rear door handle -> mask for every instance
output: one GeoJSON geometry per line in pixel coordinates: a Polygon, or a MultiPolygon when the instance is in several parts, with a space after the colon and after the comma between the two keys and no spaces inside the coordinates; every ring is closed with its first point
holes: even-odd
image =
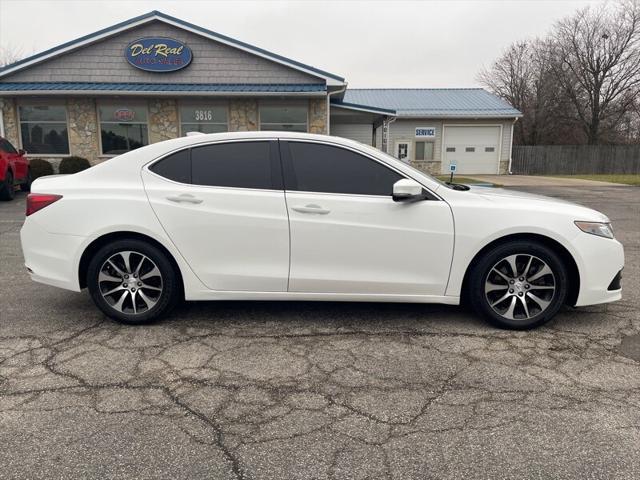
{"type": "Polygon", "coordinates": [[[300,206],[292,207],[292,210],[302,213],[321,214],[326,214],[330,213],[330,210],[324,209],[320,206],[315,204],[309,204],[305,206],[300,206]]]}
{"type": "Polygon", "coordinates": [[[165,197],[168,199],[167,200],[178,203],[182,203],[184,202],[186,203],[199,204],[203,202],[203,200],[197,198],[192,195],[188,194],[180,194],[182,195],[175,196],[171,196],[165,197]]]}

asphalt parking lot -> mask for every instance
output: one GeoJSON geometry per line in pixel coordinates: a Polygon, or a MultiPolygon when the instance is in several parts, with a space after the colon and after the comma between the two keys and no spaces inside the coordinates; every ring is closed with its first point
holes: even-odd
{"type": "Polygon", "coordinates": [[[0,478],[271,478],[275,479],[386,478],[409,479],[444,478],[640,478],[640,187],[536,187],[527,190],[572,200],[598,209],[609,215],[626,250],[623,301],[610,305],[564,310],[552,324],[532,332],[498,331],[458,307],[414,305],[313,303],[202,303],[185,305],[162,323],[147,327],[124,327],[103,318],[85,293],[78,294],[31,283],[23,267],[18,235],[24,212],[24,194],[0,207],[0,478]]]}

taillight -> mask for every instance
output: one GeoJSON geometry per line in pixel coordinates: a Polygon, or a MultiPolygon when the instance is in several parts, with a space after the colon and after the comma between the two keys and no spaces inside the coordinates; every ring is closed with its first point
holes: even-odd
{"type": "Polygon", "coordinates": [[[26,216],[29,216],[34,213],[50,205],[58,200],[62,198],[62,195],[48,194],[44,194],[32,193],[27,196],[26,216]]]}

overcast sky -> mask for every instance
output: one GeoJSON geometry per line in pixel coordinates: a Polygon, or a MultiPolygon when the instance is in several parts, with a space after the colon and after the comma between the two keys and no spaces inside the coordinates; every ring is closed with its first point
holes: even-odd
{"type": "Polygon", "coordinates": [[[489,65],[500,52],[515,40],[544,35],[555,21],[587,5],[598,6],[599,0],[421,1],[253,1],[103,0],[0,0],[0,47],[20,52],[26,56],[155,9],[215,31],[345,77],[351,87],[460,87],[477,86],[476,75],[483,65],[489,65]]]}

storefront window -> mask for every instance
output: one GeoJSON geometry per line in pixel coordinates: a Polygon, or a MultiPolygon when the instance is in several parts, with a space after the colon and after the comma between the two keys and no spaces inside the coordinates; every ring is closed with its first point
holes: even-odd
{"type": "Polygon", "coordinates": [[[69,142],[68,137],[66,109],[64,105],[21,105],[19,108],[21,139],[22,147],[28,152],[34,154],[69,154],[69,142]]]}
{"type": "Polygon", "coordinates": [[[269,130],[290,131],[307,132],[307,107],[302,105],[286,106],[260,105],[260,126],[261,130],[269,130]]]}
{"type": "Polygon", "coordinates": [[[415,161],[433,160],[434,146],[434,142],[415,141],[415,161]]]}
{"type": "Polygon", "coordinates": [[[143,146],[148,144],[147,110],[143,105],[103,104],[99,106],[99,117],[101,130],[102,154],[107,155],[118,155],[143,146]]]}
{"type": "Polygon", "coordinates": [[[183,134],[192,131],[196,131],[204,133],[216,133],[228,131],[227,116],[227,110],[226,106],[216,105],[201,105],[196,104],[192,105],[184,105],[180,107],[181,125],[181,130],[183,134]]]}

